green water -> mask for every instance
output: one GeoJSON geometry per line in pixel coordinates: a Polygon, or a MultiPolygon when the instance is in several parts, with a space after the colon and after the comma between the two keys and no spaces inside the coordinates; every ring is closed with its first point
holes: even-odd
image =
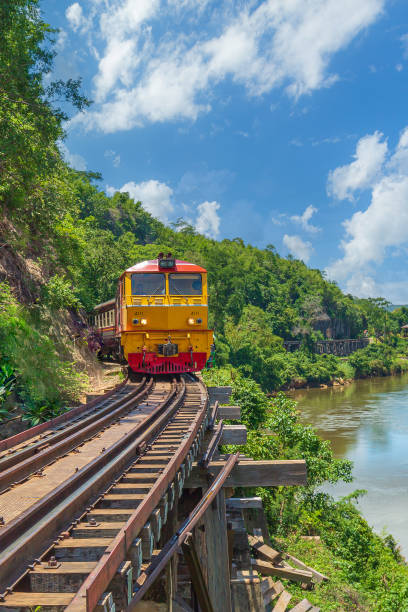
{"type": "Polygon", "coordinates": [[[350,484],[341,483],[324,488],[337,498],[358,489],[367,489],[367,494],[359,501],[359,506],[364,516],[377,532],[381,533],[384,528],[395,537],[401,546],[403,554],[408,558],[408,375],[358,381],[350,385],[325,389],[296,390],[292,395],[298,402],[302,422],[311,424],[324,439],[331,440],[334,453],[338,457],[351,459],[354,464],[354,481],[350,484]]]}

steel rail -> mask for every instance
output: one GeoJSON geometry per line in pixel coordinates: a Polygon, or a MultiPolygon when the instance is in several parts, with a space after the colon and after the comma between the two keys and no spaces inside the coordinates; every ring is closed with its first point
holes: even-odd
{"type": "Polygon", "coordinates": [[[160,429],[175,409],[183,397],[185,386],[178,393],[174,381],[171,390],[166,399],[146,418],[104,452],[27,510],[0,530],[0,586],[4,589],[5,583],[10,584],[17,574],[18,568],[29,563],[37,553],[33,553],[33,549],[44,549],[51,544],[56,533],[72,520],[73,515],[89,503],[91,497],[96,496],[141,454],[141,449],[160,429]]]}
{"type": "MultiPolygon", "coordinates": [[[[46,425],[50,432],[48,435],[42,434],[38,439],[34,440],[23,447],[15,449],[13,453],[13,448],[9,448],[9,453],[0,458],[0,473],[51,445],[55,444],[68,435],[68,433],[74,433],[89,424],[107,414],[114,409],[124,403],[125,400],[129,400],[142,391],[146,384],[146,377],[144,377],[139,385],[132,389],[129,385],[129,391],[126,395],[115,400],[107,406],[102,405],[107,401],[116,393],[120,393],[127,385],[124,385],[114,393],[110,392],[99,399],[94,407],[88,405],[86,410],[82,410],[85,414],[82,416],[68,412],[61,416],[70,416],[65,421],[72,419],[73,422],[62,429],[62,426],[52,431],[52,427],[55,426],[54,419],[40,425],[46,425]]],[[[35,433],[31,437],[35,438],[35,433]]]]}
{"type": "Polygon", "coordinates": [[[84,405],[80,405],[72,408],[66,412],[48,421],[39,424],[24,431],[18,433],[5,439],[0,441],[0,452],[10,449],[15,446],[29,440],[34,437],[40,434],[49,428],[62,424],[87,412],[91,409],[96,407],[101,403],[105,401],[125,387],[128,381],[128,377],[126,375],[126,379],[104,394],[88,403],[84,405]]]}
{"type": "Polygon", "coordinates": [[[182,545],[217,495],[236,464],[239,460],[239,453],[229,456],[228,460],[200,501],[187,518],[182,524],[173,537],[169,540],[145,574],[140,576],[137,582],[141,585],[126,608],[126,612],[134,612],[138,603],[146,593],[160,573],[165,567],[172,557],[182,545]]]}
{"type": "Polygon", "coordinates": [[[58,441],[54,444],[30,456],[13,466],[0,473],[0,493],[4,491],[8,487],[20,481],[57,458],[70,451],[78,445],[82,443],[119,418],[125,413],[133,408],[135,404],[141,400],[151,392],[153,384],[153,378],[150,378],[147,384],[138,392],[130,398],[118,399],[113,406],[109,406],[101,410],[102,414],[96,413],[73,426],[73,433],[70,434],[70,428],[57,434],[58,441]]]}
{"type": "MultiPolygon", "coordinates": [[[[86,601],[87,612],[92,612],[96,607],[100,598],[113,578],[120,563],[126,559],[127,552],[135,538],[136,538],[172,482],[186,457],[204,421],[208,407],[208,399],[207,394],[204,390],[205,403],[197,413],[189,428],[188,434],[184,435],[184,441],[179,447],[142,502],[133,512],[127,522],[120,530],[97,565],[84,582],[66,610],[70,612],[81,608],[82,603],[86,601]]],[[[198,381],[200,388],[205,390],[204,384],[198,381]]]]}

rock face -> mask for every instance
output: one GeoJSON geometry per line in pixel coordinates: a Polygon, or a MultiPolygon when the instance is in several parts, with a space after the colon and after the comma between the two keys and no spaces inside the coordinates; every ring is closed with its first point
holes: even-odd
{"type": "Polygon", "coordinates": [[[315,331],[320,331],[326,339],[340,339],[349,338],[351,335],[351,329],[349,324],[344,319],[336,317],[331,319],[326,313],[323,313],[314,318],[312,326],[315,331]]]}
{"type": "Polygon", "coordinates": [[[314,330],[322,333],[324,337],[328,338],[332,338],[332,322],[329,316],[325,313],[321,313],[313,319],[312,325],[314,330]]]}

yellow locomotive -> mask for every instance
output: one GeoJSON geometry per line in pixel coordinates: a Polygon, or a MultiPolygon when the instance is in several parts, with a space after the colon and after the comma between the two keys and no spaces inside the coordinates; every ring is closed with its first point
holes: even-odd
{"type": "Polygon", "coordinates": [[[93,323],[98,334],[102,354],[109,354],[126,359],[132,371],[150,374],[192,372],[203,369],[213,350],[213,333],[208,328],[208,310],[207,273],[205,269],[194,264],[174,259],[170,254],[165,257],[161,252],[157,259],[139,263],[125,271],[119,279],[116,299],[97,305],[94,310],[93,323]]]}

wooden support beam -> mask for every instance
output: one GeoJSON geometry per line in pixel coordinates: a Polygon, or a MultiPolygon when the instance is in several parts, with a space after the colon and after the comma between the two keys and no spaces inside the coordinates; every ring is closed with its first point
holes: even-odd
{"type": "Polygon", "coordinates": [[[227,444],[231,444],[240,445],[246,444],[247,440],[247,429],[245,425],[224,425],[220,441],[221,445],[227,444]]]}
{"type": "Polygon", "coordinates": [[[249,543],[252,548],[256,552],[256,556],[271,563],[279,562],[282,558],[282,554],[269,546],[265,544],[263,538],[248,535],[248,539],[249,543]]]}
{"type": "Polygon", "coordinates": [[[241,418],[241,410],[240,406],[219,406],[218,411],[218,415],[220,419],[233,420],[240,420],[241,418]]]}
{"type": "Polygon", "coordinates": [[[228,404],[230,397],[232,393],[232,386],[220,386],[216,387],[207,387],[208,394],[211,407],[217,400],[221,404],[228,404]]]}
{"type": "Polygon", "coordinates": [[[140,537],[137,537],[132,543],[128,551],[128,557],[132,564],[133,572],[133,576],[135,580],[139,577],[143,560],[142,547],[142,541],[140,537]]]}
{"type": "MultiPolygon", "coordinates": [[[[307,485],[307,479],[306,462],[303,460],[271,461],[250,461],[240,462],[233,469],[230,475],[224,483],[224,487],[261,487],[282,486],[303,485],[307,485]]],[[[212,461],[207,470],[200,468],[195,461],[192,472],[185,485],[185,488],[208,487],[208,474],[214,477],[219,473],[225,464],[225,461],[212,461]]]]}
{"type": "Polygon", "coordinates": [[[308,584],[312,581],[313,574],[305,570],[296,569],[288,567],[281,567],[275,566],[268,562],[257,559],[251,559],[251,567],[265,576],[276,576],[297,582],[308,584]]]}
{"type": "Polygon", "coordinates": [[[236,509],[250,509],[248,508],[257,509],[261,509],[263,506],[261,497],[236,498],[232,497],[226,500],[227,510],[236,509]]]}
{"type": "Polygon", "coordinates": [[[260,580],[258,576],[255,573],[253,576],[247,577],[238,577],[231,580],[231,592],[233,607],[235,611],[243,612],[248,610],[252,612],[264,612],[265,608],[262,595],[260,580]]]}
{"type": "Polygon", "coordinates": [[[213,457],[220,443],[223,433],[223,421],[221,420],[213,431],[213,433],[206,451],[200,463],[203,468],[207,468],[213,457]]]}
{"type": "Polygon", "coordinates": [[[217,400],[212,407],[211,416],[209,420],[208,427],[209,431],[210,430],[214,429],[216,420],[218,419],[218,408],[219,404],[217,400]]]}
{"type": "Polygon", "coordinates": [[[189,569],[192,585],[202,612],[215,612],[215,608],[213,607],[201,567],[200,563],[193,541],[192,534],[190,534],[182,545],[183,554],[189,569]]]}
{"type": "Polygon", "coordinates": [[[231,598],[228,547],[227,524],[224,487],[219,492],[213,504],[210,505],[204,515],[204,536],[206,544],[207,556],[208,587],[211,598],[217,605],[217,609],[227,612],[231,612],[231,598]]]}
{"type": "Polygon", "coordinates": [[[328,581],[329,579],[327,576],[308,566],[304,563],[298,559],[294,557],[288,553],[284,553],[284,558],[290,561],[294,565],[301,569],[303,569],[312,572],[314,580],[317,584],[323,581],[328,581]]]}
{"type": "Polygon", "coordinates": [[[117,610],[125,610],[132,597],[133,591],[133,577],[132,564],[129,560],[121,563],[115,575],[108,588],[111,593],[117,610]]]}
{"type": "Polygon", "coordinates": [[[143,561],[149,561],[153,553],[154,545],[154,537],[150,522],[147,522],[143,528],[141,533],[142,547],[142,555],[143,561]]]}

